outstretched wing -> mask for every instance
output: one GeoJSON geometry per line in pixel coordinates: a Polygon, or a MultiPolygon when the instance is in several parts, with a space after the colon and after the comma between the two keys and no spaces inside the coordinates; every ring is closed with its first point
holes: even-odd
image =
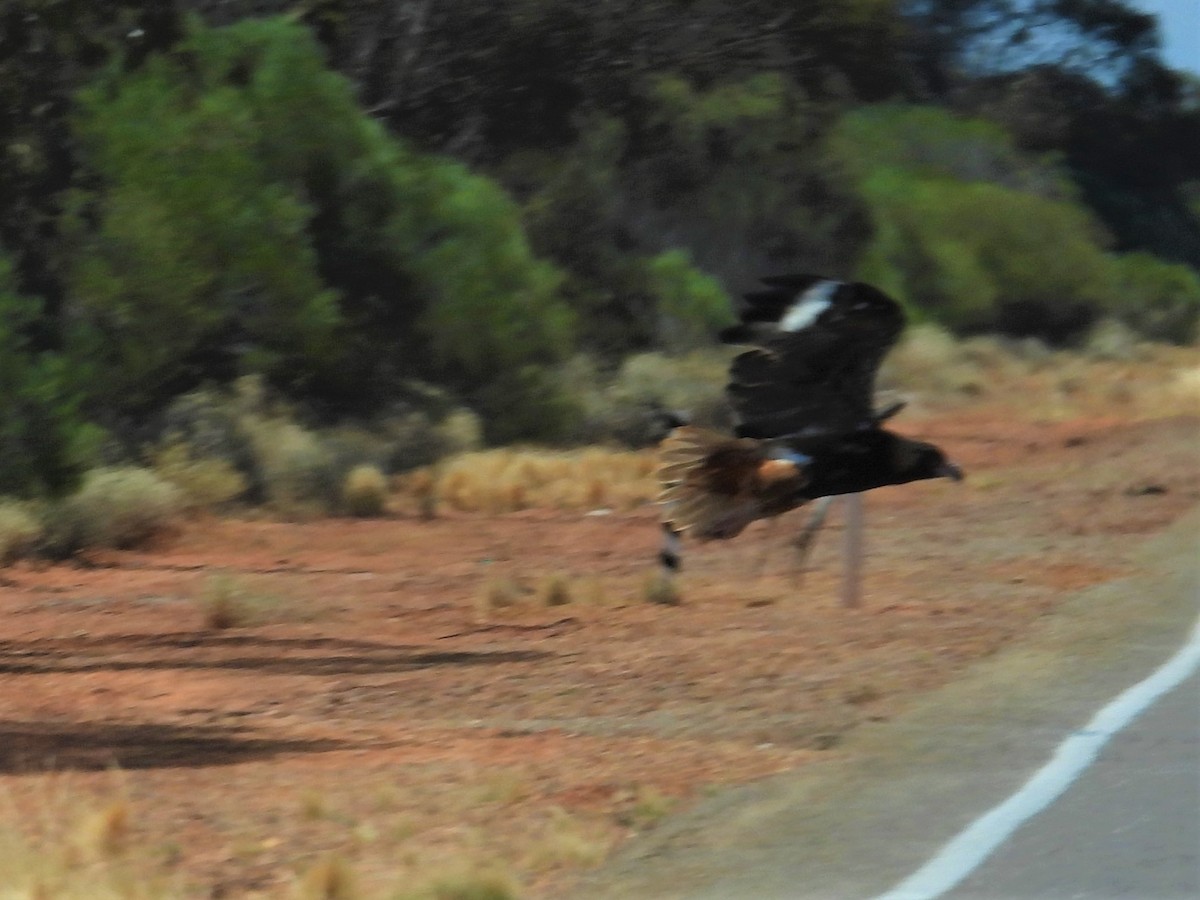
{"type": "Polygon", "coordinates": [[[895,342],[904,325],[904,313],[894,300],[870,285],[837,281],[814,275],[789,275],[761,279],[766,289],[747,294],[739,313],[740,323],[721,332],[723,342],[757,345],[733,360],[727,392],[740,421],[737,435],[762,439],[804,434],[835,435],[870,426],[880,420],[873,408],[874,379],[883,357],[895,342]]]}

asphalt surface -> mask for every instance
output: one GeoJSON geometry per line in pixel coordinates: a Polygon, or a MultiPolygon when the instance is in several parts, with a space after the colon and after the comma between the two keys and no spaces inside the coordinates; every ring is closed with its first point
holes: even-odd
{"type": "Polygon", "coordinates": [[[1200,675],[1194,675],[1151,707],[1104,748],[1094,763],[1054,804],[1029,821],[958,887],[943,895],[950,900],[993,900],[999,898],[1106,900],[1121,898],[1167,900],[1200,898],[1200,675]]]}
{"type": "MultiPolygon", "coordinates": [[[[1023,641],[914,705],[902,718],[855,730],[837,757],[779,777],[717,795],[650,832],[571,892],[573,900],[860,900],[881,896],[911,875],[981,815],[1014,794],[1055,752],[1060,743],[1118,695],[1156,670],[1184,644],[1200,609],[1200,514],[1199,508],[1141,549],[1142,576],[1093,587],[1073,597],[1023,641]]],[[[1033,900],[1043,898],[1116,898],[1131,900],[1200,898],[1196,869],[1200,808],[1200,685],[1194,676],[1157,701],[1103,747],[1097,759],[1051,806],[1029,820],[947,896],[959,900],[1033,900]]]]}

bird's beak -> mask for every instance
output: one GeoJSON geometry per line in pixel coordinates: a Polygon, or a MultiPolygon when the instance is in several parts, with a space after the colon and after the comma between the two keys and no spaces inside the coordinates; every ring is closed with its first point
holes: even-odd
{"type": "Polygon", "coordinates": [[[940,468],[937,473],[939,476],[949,478],[957,482],[961,482],[964,476],[961,469],[956,465],[946,461],[940,468]]]}

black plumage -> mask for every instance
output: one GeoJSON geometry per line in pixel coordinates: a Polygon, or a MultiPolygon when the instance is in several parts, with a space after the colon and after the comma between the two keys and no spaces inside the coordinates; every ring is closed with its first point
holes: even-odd
{"type": "Polygon", "coordinates": [[[733,437],[694,427],[677,428],[663,444],[660,474],[665,527],[670,536],[686,531],[701,539],[731,538],[756,519],[775,516],[815,499],[938,477],[961,478],[959,471],[935,445],[902,437],[884,429],[883,423],[902,408],[900,403],[880,411],[873,404],[878,367],[904,327],[904,312],[894,300],[870,285],[837,281],[812,274],[763,278],[764,289],[747,294],[739,309],[739,323],[722,332],[722,341],[753,346],[733,359],[727,391],[738,422],[733,437]]]}

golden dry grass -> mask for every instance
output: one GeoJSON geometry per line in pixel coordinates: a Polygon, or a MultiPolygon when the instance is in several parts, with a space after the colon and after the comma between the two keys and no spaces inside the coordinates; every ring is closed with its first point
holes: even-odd
{"type": "Polygon", "coordinates": [[[169,875],[162,861],[164,848],[155,846],[149,835],[143,833],[133,807],[118,784],[103,798],[78,793],[68,776],[48,776],[33,811],[21,808],[9,794],[0,798],[0,808],[4,813],[0,827],[0,897],[58,900],[172,900],[186,895],[181,884],[169,875]]]}
{"type": "Polygon", "coordinates": [[[539,508],[583,510],[604,509],[630,509],[652,501],[659,491],[654,475],[656,464],[654,451],[620,451],[597,448],[576,450],[502,449],[458,455],[433,468],[421,469],[399,480],[399,490],[417,507],[425,511],[436,505],[460,511],[500,513],[539,508]]]}

